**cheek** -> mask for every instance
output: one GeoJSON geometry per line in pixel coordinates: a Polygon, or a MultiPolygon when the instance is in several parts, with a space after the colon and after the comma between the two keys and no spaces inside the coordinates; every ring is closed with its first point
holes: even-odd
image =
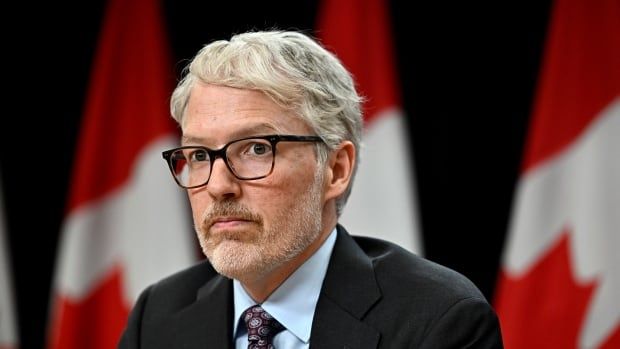
{"type": "Polygon", "coordinates": [[[272,217],[279,216],[290,206],[292,201],[297,197],[297,193],[291,190],[290,186],[282,182],[285,180],[276,176],[269,176],[266,180],[259,184],[247,183],[248,184],[243,191],[243,196],[240,201],[254,212],[262,215],[265,220],[272,220],[272,217]]]}
{"type": "Polygon", "coordinates": [[[202,218],[202,216],[208,206],[208,196],[206,193],[196,192],[193,193],[189,192],[188,195],[192,211],[192,214],[195,222],[198,223],[202,218]]]}
{"type": "Polygon", "coordinates": [[[311,189],[314,178],[314,174],[311,170],[306,172],[297,172],[295,175],[284,178],[280,178],[278,185],[272,185],[272,189],[269,195],[270,199],[267,204],[271,207],[280,211],[285,210],[293,206],[296,201],[303,197],[306,192],[311,189]]]}

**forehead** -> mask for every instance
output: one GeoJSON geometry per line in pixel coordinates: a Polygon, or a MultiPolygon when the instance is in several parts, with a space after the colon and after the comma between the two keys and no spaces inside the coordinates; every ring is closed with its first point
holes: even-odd
{"type": "Polygon", "coordinates": [[[189,100],[183,125],[183,132],[184,140],[201,140],[205,143],[222,144],[236,138],[261,134],[283,133],[308,134],[310,129],[303,120],[292,112],[281,107],[263,93],[258,91],[198,83],[193,87],[189,100]]]}

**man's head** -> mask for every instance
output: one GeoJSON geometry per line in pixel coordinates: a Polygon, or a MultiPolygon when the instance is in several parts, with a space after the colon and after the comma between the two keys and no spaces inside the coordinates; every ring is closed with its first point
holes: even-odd
{"type": "Polygon", "coordinates": [[[193,60],[186,75],[172,95],[171,112],[183,129],[183,145],[219,149],[234,141],[249,137],[271,135],[319,136],[322,141],[293,141],[285,139],[274,144],[266,140],[256,143],[236,142],[226,148],[227,165],[215,155],[202,152],[201,156],[212,157],[207,185],[188,190],[196,226],[203,249],[218,271],[226,275],[240,279],[248,278],[248,273],[267,272],[316,249],[327,229],[331,229],[342,209],[349,194],[356,166],[355,155],[359,148],[362,129],[360,98],[356,92],[352,78],[336,57],[305,35],[294,32],[273,32],[246,33],[234,36],[230,41],[216,41],[204,47],[193,60]],[[245,151],[274,159],[271,172],[260,179],[243,180],[256,174],[263,175],[263,167],[255,168],[239,162],[245,151]],[[237,150],[239,144],[246,148],[237,150]]]}
{"type": "MultiPolygon", "coordinates": [[[[310,126],[316,134],[324,139],[328,149],[317,144],[319,160],[324,163],[329,150],[335,148],[344,140],[352,141],[356,149],[360,149],[363,124],[361,113],[361,97],[357,94],[352,77],[337,58],[309,37],[297,32],[270,31],[272,32],[250,32],[233,36],[230,41],[221,40],[213,42],[199,51],[189,66],[187,74],[174,91],[171,102],[171,111],[174,118],[182,127],[191,90],[196,82],[261,91],[282,107],[293,112],[310,126]]],[[[351,191],[353,180],[345,193],[337,202],[339,216],[351,191]]]]}

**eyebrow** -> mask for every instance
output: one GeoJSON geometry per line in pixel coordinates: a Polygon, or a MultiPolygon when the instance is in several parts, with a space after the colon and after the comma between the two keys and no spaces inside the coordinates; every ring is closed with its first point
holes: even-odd
{"type": "MultiPolygon", "coordinates": [[[[231,133],[226,143],[234,140],[243,138],[247,137],[267,135],[275,133],[280,133],[280,130],[273,125],[268,123],[260,123],[239,129],[231,133]]],[[[183,135],[180,142],[184,145],[189,144],[198,144],[205,145],[209,143],[210,137],[200,137],[188,135],[183,135]]]]}

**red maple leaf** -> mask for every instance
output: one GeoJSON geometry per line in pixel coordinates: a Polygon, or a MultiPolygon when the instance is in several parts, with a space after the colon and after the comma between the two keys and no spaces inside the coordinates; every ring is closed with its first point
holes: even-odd
{"type": "Polygon", "coordinates": [[[575,282],[571,268],[568,232],[564,232],[554,247],[527,273],[520,277],[514,277],[502,272],[500,277],[495,305],[499,316],[506,348],[576,348],[585,313],[596,283],[594,281],[586,284],[575,282]]]}
{"type": "Polygon", "coordinates": [[[119,268],[114,268],[108,275],[86,298],[78,302],[73,301],[61,296],[57,299],[58,309],[53,324],[51,340],[48,344],[48,349],[79,349],[77,348],[104,349],[115,348],[126,323],[129,311],[122,298],[122,273],[119,268]]]}
{"type": "MultiPolygon", "coordinates": [[[[596,285],[595,281],[586,284],[576,282],[572,272],[568,231],[564,231],[554,247],[527,273],[520,277],[514,277],[504,273],[500,275],[495,306],[500,319],[504,344],[507,349],[536,348],[577,348],[579,336],[590,299],[596,285]]],[[[620,349],[620,323],[605,341],[597,349],[620,349]]]]}

